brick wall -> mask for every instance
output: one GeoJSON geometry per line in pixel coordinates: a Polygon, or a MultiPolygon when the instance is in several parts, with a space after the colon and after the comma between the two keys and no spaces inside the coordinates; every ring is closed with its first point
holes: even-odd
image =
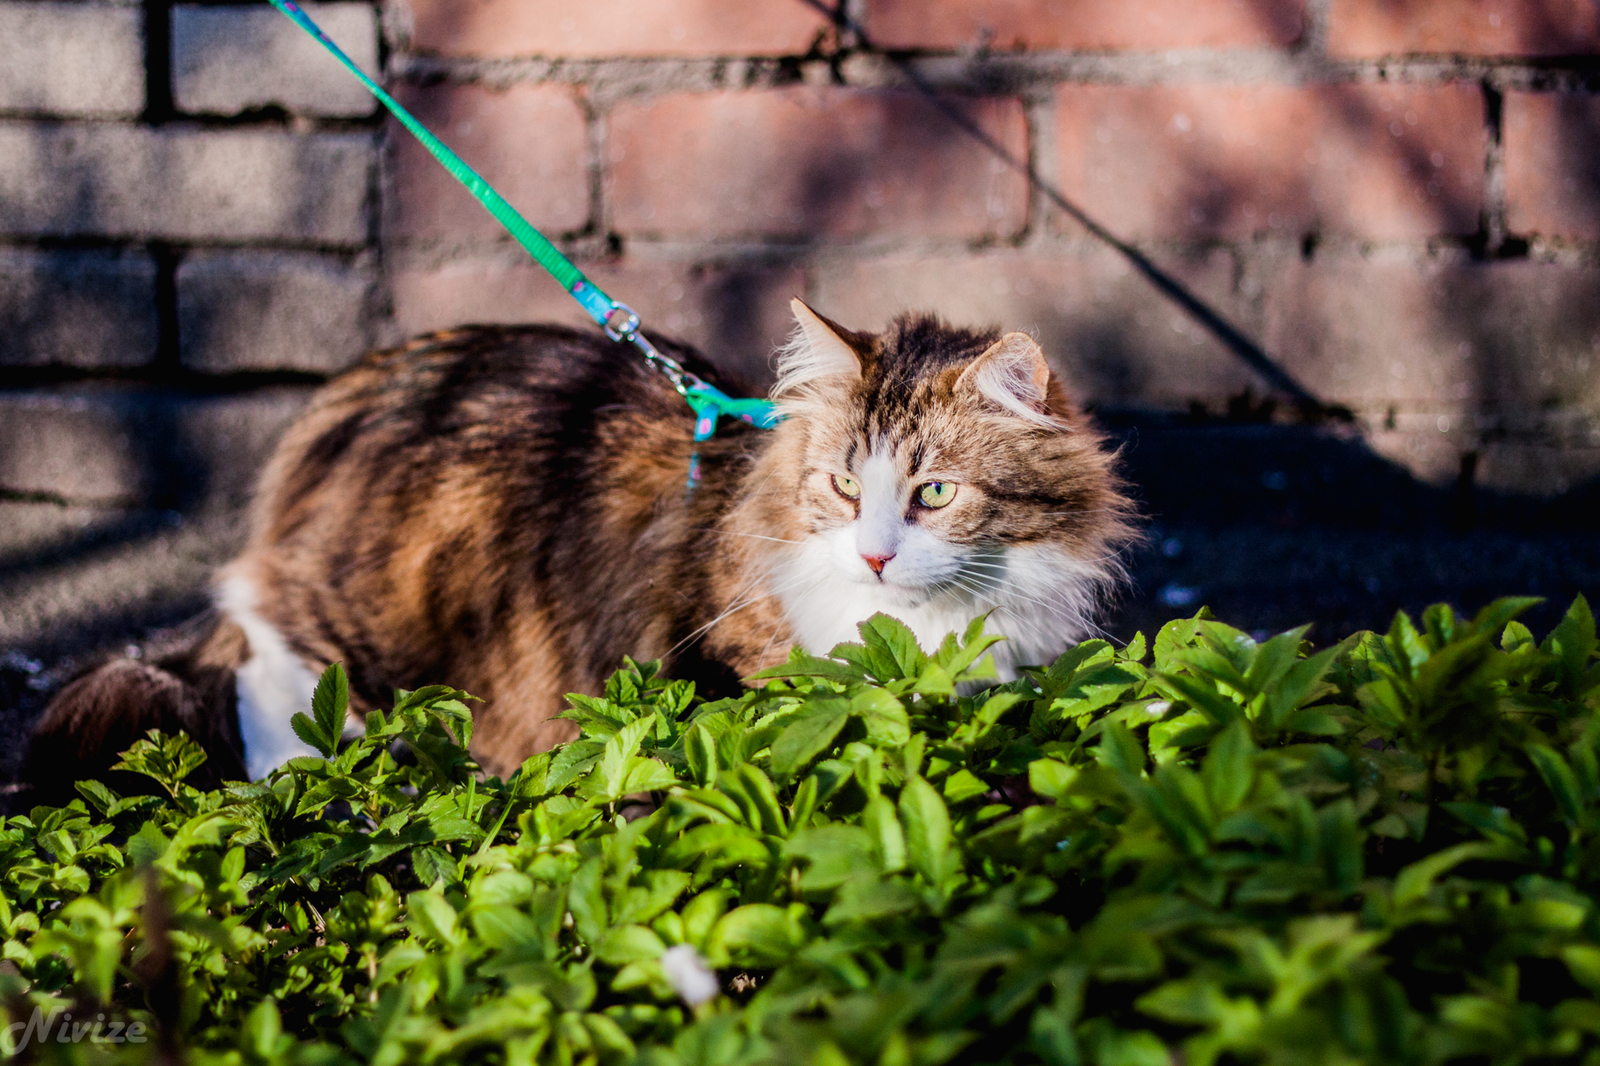
{"type": "MultiPolygon", "coordinates": [[[[834,18],[821,0],[394,0],[308,5],[328,31],[620,300],[760,381],[796,292],[846,324],[869,329],[906,306],[1035,331],[1085,399],[1106,412],[1265,417],[1273,380],[1353,416],[1330,431],[1417,481],[1525,499],[1573,491],[1600,476],[1600,9],[1590,0],[848,0],[834,18]],[[1238,333],[1233,346],[1153,284],[1142,262],[1238,333]]],[[[265,4],[0,0],[0,645],[85,627],[111,634],[147,604],[194,605],[209,567],[236,544],[238,507],[263,452],[315,383],[378,343],[468,320],[582,320],[575,307],[341,70],[265,4]]]]}

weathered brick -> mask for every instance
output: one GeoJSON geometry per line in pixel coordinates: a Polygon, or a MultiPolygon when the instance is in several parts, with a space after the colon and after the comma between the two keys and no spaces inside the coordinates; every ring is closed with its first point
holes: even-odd
{"type": "Polygon", "coordinates": [[[399,0],[397,22],[409,28],[410,47],[419,52],[449,56],[500,58],[519,56],[755,56],[805,54],[827,26],[826,16],[806,3],[757,4],[744,0],[676,0],[670,4],[633,0],[591,0],[579,5],[551,0],[399,0]]]}
{"type": "MultiPolygon", "coordinates": [[[[232,115],[249,109],[275,105],[296,114],[339,117],[363,116],[372,113],[377,105],[367,90],[306,33],[270,7],[176,5],[171,12],[171,58],[174,102],[181,112],[232,115]]],[[[303,4],[307,13],[368,75],[379,76],[376,11],[366,2],[303,4]]]]}
{"type": "Polygon", "coordinates": [[[1408,54],[1467,53],[1481,55],[1553,56],[1593,54],[1600,46],[1600,10],[1589,0],[1385,0],[1332,0],[1329,16],[1328,49],[1337,56],[1368,57],[1408,54]]]}
{"type": "Polygon", "coordinates": [[[1257,233],[1334,230],[1382,239],[1475,233],[1483,205],[1487,140],[1481,92],[1473,85],[1346,85],[1295,87],[1163,86],[1147,87],[1066,85],[1056,91],[1056,157],[1061,190],[1093,217],[1122,236],[1244,236],[1257,233]]]}
{"type": "MultiPolygon", "coordinates": [[[[151,627],[172,625],[194,615],[209,602],[208,588],[216,569],[244,546],[244,523],[238,513],[189,517],[167,510],[0,503],[0,648],[23,649],[48,661],[52,654],[80,652],[93,647],[121,649],[151,627]],[[18,532],[38,545],[33,550],[7,551],[18,532]]],[[[25,709],[11,702],[15,714],[25,709]]]]}
{"type": "MultiPolygon", "coordinates": [[[[401,102],[491,184],[537,228],[554,233],[581,230],[590,216],[589,150],[585,118],[572,91],[557,85],[524,85],[497,92],[478,85],[439,85],[426,87],[406,86],[396,94],[401,102]]],[[[390,133],[394,151],[395,184],[394,231],[402,237],[435,240],[499,237],[504,233],[497,222],[414,139],[391,121],[390,133]]]]}
{"type": "Polygon", "coordinates": [[[1503,116],[1503,144],[1505,163],[1507,228],[1518,234],[1591,239],[1600,238],[1600,97],[1513,92],[1506,94],[1503,116]]]}
{"type": "Polygon", "coordinates": [[[1560,494],[1585,485],[1592,489],[1600,480],[1600,447],[1555,443],[1498,440],[1489,442],[1480,451],[1474,473],[1477,487],[1497,492],[1546,496],[1560,494]]]}
{"type": "MultiPolygon", "coordinates": [[[[671,236],[879,236],[976,237],[1017,233],[1026,219],[1027,183],[918,93],[795,87],[777,90],[670,96],[618,106],[611,117],[608,147],[609,197],[614,226],[625,233],[671,236]]],[[[1021,105],[1014,99],[946,100],[1016,159],[1026,155],[1026,130],[1021,105]]]]}
{"type": "Polygon", "coordinates": [[[1092,0],[867,0],[866,29],[872,44],[885,48],[942,50],[986,44],[995,50],[1161,50],[1183,48],[1231,48],[1281,46],[1296,42],[1304,31],[1304,0],[1123,0],[1114,4],[1092,0]]]}
{"type": "Polygon", "coordinates": [[[1364,434],[1364,442],[1373,454],[1400,468],[1420,482],[1439,488],[1451,486],[1459,482],[1464,456],[1473,450],[1476,442],[1473,434],[1465,431],[1455,432],[1424,428],[1416,431],[1377,429],[1364,434]]]}
{"type": "Polygon", "coordinates": [[[57,236],[83,235],[180,239],[274,239],[344,245],[363,245],[367,236],[366,203],[376,147],[368,134],[298,134],[277,131],[146,128],[108,124],[0,123],[0,233],[57,236]]]}
{"type": "MultiPolygon", "coordinates": [[[[599,287],[638,310],[647,327],[696,345],[718,365],[744,377],[753,387],[771,383],[770,355],[788,336],[792,324],[787,301],[805,291],[805,274],[798,268],[760,263],[693,264],[631,260],[582,266],[599,287]]],[[[575,302],[538,267],[526,261],[462,260],[437,267],[401,269],[392,278],[395,313],[400,330],[410,335],[470,322],[557,322],[595,328],[575,302]]],[[[618,359],[634,358],[626,350],[618,349],[618,359]]]]}
{"type": "Polygon", "coordinates": [[[145,106],[143,11],[137,6],[90,3],[14,1],[0,4],[0,111],[79,116],[133,116],[145,106]]]}
{"type": "Polygon", "coordinates": [[[372,345],[370,305],[374,281],[369,268],[311,254],[243,252],[190,256],[181,263],[177,275],[180,357],[184,366],[211,374],[253,370],[290,370],[332,373],[351,365],[372,345]]]}
{"type": "Polygon", "coordinates": [[[101,367],[126,367],[146,364],[154,357],[158,344],[155,265],[147,255],[0,249],[0,365],[101,367]]]}
{"type": "Polygon", "coordinates": [[[0,393],[0,489],[27,494],[45,494],[76,501],[207,510],[234,507],[248,499],[256,476],[282,431],[297,414],[310,394],[309,388],[278,387],[235,396],[195,396],[150,389],[82,386],[65,389],[0,393]]]}
{"type": "Polygon", "coordinates": [[[1600,271],[1525,261],[1481,264],[1437,264],[1322,257],[1275,266],[1265,295],[1267,347],[1317,396],[1381,416],[1388,407],[1444,423],[1446,431],[1493,421],[1508,413],[1596,407],[1600,395],[1600,271]]]}
{"type": "MultiPolygon", "coordinates": [[[[957,258],[900,255],[818,270],[812,306],[849,328],[877,330],[903,310],[933,311],[958,324],[1033,332],[1079,400],[1101,404],[1184,409],[1194,400],[1216,407],[1248,387],[1265,391],[1252,373],[1183,311],[1160,295],[1125,259],[1110,250],[1096,249],[1079,254],[1046,255],[1005,251],[957,258]]],[[[1247,334],[1255,334],[1257,323],[1247,303],[1233,292],[1233,256],[1218,250],[1189,259],[1162,258],[1161,268],[1247,334]]]]}
{"type": "Polygon", "coordinates": [[[0,394],[0,488],[20,493],[45,493],[81,501],[108,501],[131,502],[140,498],[148,487],[141,467],[140,454],[147,442],[133,411],[124,403],[112,414],[102,394],[40,392],[0,394]]]}

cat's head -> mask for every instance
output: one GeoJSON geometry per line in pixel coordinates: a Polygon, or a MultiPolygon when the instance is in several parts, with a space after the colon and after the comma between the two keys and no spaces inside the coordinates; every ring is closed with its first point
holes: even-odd
{"type": "Polygon", "coordinates": [[[1098,601],[1121,577],[1116,554],[1131,537],[1131,507],[1113,470],[1113,457],[1070,400],[1037,343],[1026,334],[954,328],[929,315],[902,315],[880,334],[857,333],[830,322],[796,299],[797,330],[779,358],[774,396],[789,417],[774,448],[773,476],[786,503],[765,490],[769,517],[782,520],[782,538],[795,546],[774,553],[785,606],[800,642],[818,652],[854,635],[854,624],[879,609],[906,620],[925,642],[936,640],[965,617],[994,610],[991,628],[1014,638],[1002,657],[1034,662],[1085,636],[1098,601]]]}

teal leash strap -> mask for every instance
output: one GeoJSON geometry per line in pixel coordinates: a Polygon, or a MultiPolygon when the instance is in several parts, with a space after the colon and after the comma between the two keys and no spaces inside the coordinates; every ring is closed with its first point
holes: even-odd
{"type": "MultiPolygon", "coordinates": [[[[612,299],[590,280],[460,157],[422,125],[401,104],[356,65],[293,0],[270,0],[273,6],[321,44],[427,149],[452,177],[465,187],[534,259],[571,294],[611,340],[630,343],[643,354],[648,363],[664,374],[689,404],[696,416],[695,441],[705,441],[714,434],[719,416],[729,416],[762,428],[772,428],[780,419],[773,404],[768,400],[732,398],[688,371],[673,358],[656,349],[640,331],[641,319],[631,308],[612,299]]],[[[698,483],[698,452],[691,458],[690,489],[698,483]]]]}

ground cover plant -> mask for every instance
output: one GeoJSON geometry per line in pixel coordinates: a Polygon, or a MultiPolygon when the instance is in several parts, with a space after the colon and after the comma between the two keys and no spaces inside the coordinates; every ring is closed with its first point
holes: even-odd
{"type": "Polygon", "coordinates": [[[39,808],[0,827],[0,992],[10,1017],[0,1050],[42,1061],[148,1061],[240,1064],[466,1062],[681,1066],[992,1063],[1115,1066],[1230,1063],[1600,1062],[1600,674],[1593,617],[1581,598],[1542,642],[1513,619],[1534,601],[1501,600],[1469,620],[1442,606],[1317,651],[1296,630],[1260,642],[1201,614],[1120,649],[1092,640],[1018,682],[987,688],[981,626],[926,653],[897,622],[878,616],[825,659],[796,654],[740,699],[704,703],[645,664],[626,664],[600,698],[572,698],[581,739],[531,760],[508,780],[481,777],[469,756],[469,696],[446,688],[405,693],[343,742],[345,680],[331,667],[297,731],[327,757],[297,759],[264,781],[204,793],[183,783],[203,758],[188,738],[152,735],[123,758],[158,794],[125,796],[92,781],[67,808],[39,808]]]}

